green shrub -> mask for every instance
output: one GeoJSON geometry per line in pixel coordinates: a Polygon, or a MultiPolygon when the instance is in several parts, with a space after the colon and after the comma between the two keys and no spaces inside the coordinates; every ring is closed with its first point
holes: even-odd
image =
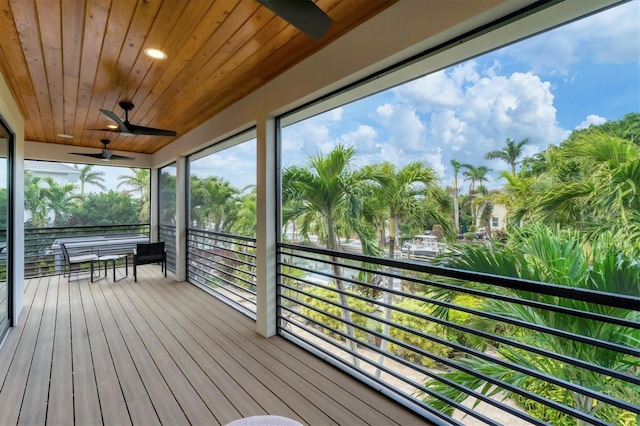
{"type": "MultiPolygon", "coordinates": [[[[330,328],[340,331],[344,331],[344,327],[343,322],[335,319],[323,313],[327,313],[341,318],[341,308],[317,298],[320,297],[338,303],[338,294],[334,291],[317,287],[312,287],[305,290],[309,293],[317,297],[307,296],[304,299],[305,304],[310,305],[317,310],[306,307],[303,307],[301,313],[324,325],[329,328],[322,328],[324,333],[333,337],[344,340],[341,336],[329,329],[330,328]]],[[[364,301],[353,297],[347,297],[347,301],[351,309],[369,313],[373,312],[375,308],[364,301]]],[[[368,318],[352,311],[351,316],[354,323],[362,326],[366,326],[368,322],[368,318]]],[[[355,337],[361,341],[367,341],[369,333],[355,327],[355,337]]]]}
{"type": "MultiPolygon", "coordinates": [[[[568,415],[539,403],[520,395],[514,394],[510,397],[529,414],[554,426],[574,426],[577,420],[572,416],[568,415]]],[[[522,388],[538,395],[554,401],[560,402],[574,408],[575,406],[567,395],[569,391],[556,385],[532,378],[530,378],[522,384],[522,388]]],[[[637,425],[635,414],[615,407],[608,406],[596,413],[596,417],[600,418],[614,425],[627,426],[633,426],[637,425]]],[[[598,403],[594,400],[594,405],[598,403]]]]}
{"type": "MultiPolygon", "coordinates": [[[[448,340],[467,346],[474,347],[479,338],[469,333],[451,327],[447,327],[447,336],[448,340]]],[[[478,321],[478,317],[472,314],[454,309],[448,309],[447,316],[448,321],[457,324],[468,326],[472,328],[476,328],[477,324],[474,325],[474,321],[478,321]]],[[[453,298],[452,303],[462,307],[476,309],[481,305],[483,299],[469,294],[460,293],[453,298]]]]}
{"type": "Polygon", "coordinates": [[[466,232],[463,234],[464,240],[471,241],[475,238],[475,233],[473,232],[466,232]]]}
{"type": "MultiPolygon", "coordinates": [[[[390,337],[394,338],[433,354],[442,357],[448,357],[453,350],[449,347],[439,344],[410,332],[394,327],[390,327],[390,337]]],[[[408,314],[401,312],[394,311],[392,314],[392,321],[415,330],[443,338],[446,338],[446,332],[443,327],[430,321],[408,314]]],[[[431,368],[435,366],[435,362],[430,358],[422,355],[390,342],[387,347],[389,351],[410,361],[431,368]]],[[[414,312],[422,314],[428,314],[428,309],[423,302],[417,301],[413,299],[406,298],[396,304],[396,306],[414,312]]]]}
{"type": "MultiPolygon", "coordinates": [[[[481,303],[482,303],[483,299],[469,294],[462,293],[455,296],[453,300],[453,304],[466,308],[477,309],[481,303]]],[[[469,313],[453,309],[449,309],[448,320],[457,324],[467,324],[472,317],[473,319],[473,315],[469,313]]]]}

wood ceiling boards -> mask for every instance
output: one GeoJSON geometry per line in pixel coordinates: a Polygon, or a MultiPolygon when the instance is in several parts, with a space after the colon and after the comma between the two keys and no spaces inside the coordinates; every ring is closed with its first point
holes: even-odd
{"type": "Polygon", "coordinates": [[[114,111],[119,117],[125,117],[117,102],[124,100],[133,102],[135,106],[128,119],[134,124],[177,131],[179,137],[390,5],[394,1],[374,0],[317,0],[316,4],[335,21],[323,39],[315,41],[253,0],[86,0],[0,0],[0,27],[4,30],[0,40],[0,69],[25,119],[25,140],[31,141],[100,148],[100,138],[111,138],[110,149],[130,152],[153,153],[173,141],[172,137],[144,136],[127,137],[116,133],[90,130],[104,128],[111,122],[98,109],[114,111]],[[169,55],[166,60],[153,60],[142,53],[145,47],[159,47],[169,55]],[[74,139],[63,139],[57,134],[71,134],[74,139]]]}

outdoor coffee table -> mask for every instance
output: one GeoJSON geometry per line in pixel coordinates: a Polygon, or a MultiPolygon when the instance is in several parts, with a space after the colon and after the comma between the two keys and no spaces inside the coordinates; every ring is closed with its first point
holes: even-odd
{"type": "Polygon", "coordinates": [[[95,281],[93,273],[94,269],[94,263],[98,263],[98,271],[100,274],[100,262],[103,262],[105,271],[105,276],[107,275],[108,267],[109,262],[112,262],[113,268],[113,277],[114,283],[116,280],[116,261],[124,258],[125,272],[126,276],[128,276],[128,257],[125,253],[124,255],[112,255],[100,256],[96,259],[91,262],[91,282],[95,281]]]}

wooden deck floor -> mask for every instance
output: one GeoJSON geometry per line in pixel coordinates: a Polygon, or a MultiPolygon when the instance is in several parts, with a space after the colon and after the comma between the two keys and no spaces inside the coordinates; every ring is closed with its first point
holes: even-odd
{"type": "Polygon", "coordinates": [[[0,425],[131,424],[224,424],[242,417],[269,414],[285,416],[309,425],[425,424],[423,419],[278,336],[266,340],[257,334],[252,321],[190,284],[162,277],[156,265],[140,267],[137,284],[118,269],[119,280],[114,283],[110,275],[91,284],[86,276],[73,276],[70,284],[60,276],[33,279],[26,282],[25,304],[18,326],[11,330],[0,351],[0,425]]]}

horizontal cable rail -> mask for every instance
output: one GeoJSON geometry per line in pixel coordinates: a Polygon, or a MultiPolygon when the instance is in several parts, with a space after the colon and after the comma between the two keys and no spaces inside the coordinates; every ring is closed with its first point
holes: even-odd
{"type": "Polygon", "coordinates": [[[159,232],[158,236],[160,241],[165,241],[165,250],[167,254],[167,269],[175,274],[176,270],[176,229],[175,225],[159,225],[159,232]]]}
{"type": "Polygon", "coordinates": [[[246,237],[190,228],[187,232],[188,255],[187,264],[187,280],[201,287],[251,318],[256,319],[256,242],[255,238],[246,237]]]}
{"type": "Polygon", "coordinates": [[[593,425],[628,424],[640,414],[640,300],[637,291],[621,295],[435,266],[425,262],[406,262],[288,244],[278,244],[278,290],[279,334],[301,345],[415,410],[454,424],[467,424],[471,417],[476,424],[548,424],[537,415],[542,410],[558,419],[576,419],[593,425]],[[497,407],[501,412],[497,420],[493,413],[497,407]]]}
{"type": "Polygon", "coordinates": [[[92,253],[102,255],[125,254],[132,254],[137,242],[149,242],[150,224],[132,224],[125,225],[84,226],[70,227],[26,228],[24,232],[25,268],[25,278],[62,274],[64,264],[59,242],[64,242],[70,254],[83,254],[92,253]]]}

